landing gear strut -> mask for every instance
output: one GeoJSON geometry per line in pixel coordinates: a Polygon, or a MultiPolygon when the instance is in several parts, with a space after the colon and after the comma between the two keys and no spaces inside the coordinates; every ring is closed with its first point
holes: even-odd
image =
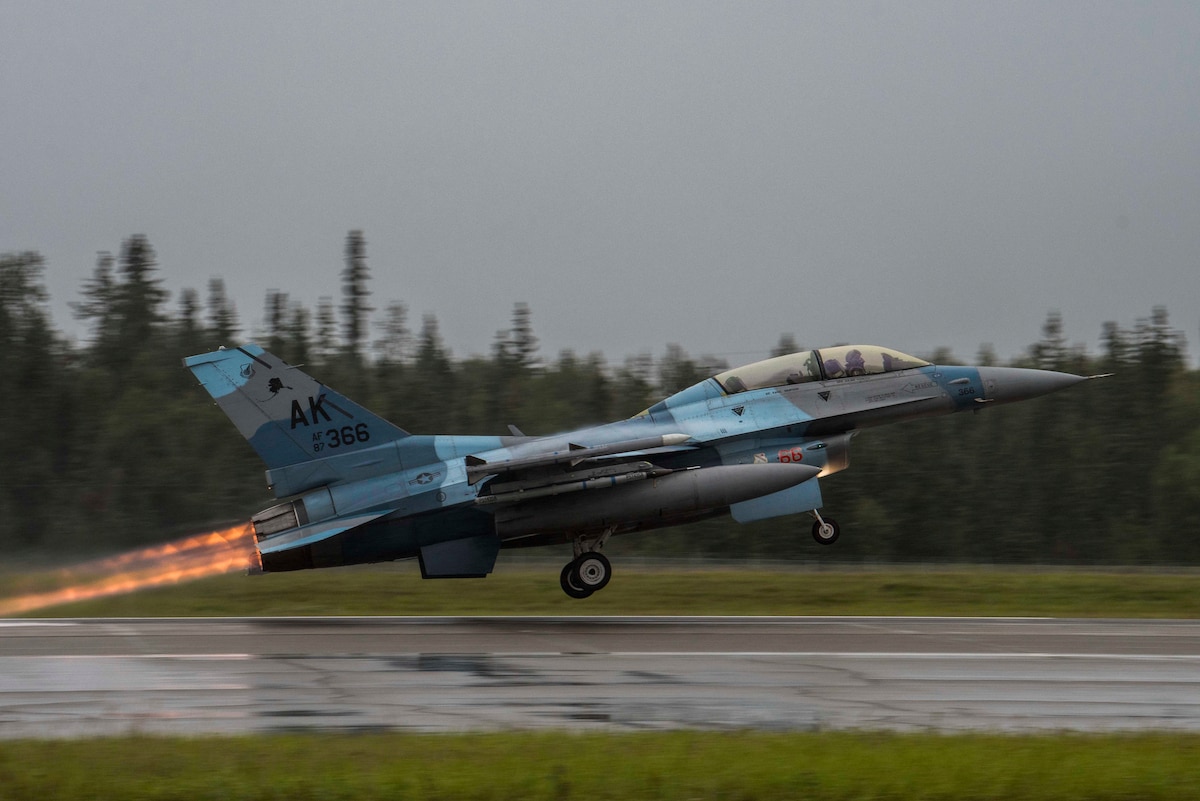
{"type": "Polygon", "coordinates": [[[823,545],[830,545],[834,543],[840,535],[840,527],[838,523],[831,518],[823,518],[816,510],[812,510],[811,514],[815,517],[815,521],[812,527],[812,536],[817,543],[823,545]]]}
{"type": "Polygon", "coordinates": [[[609,583],[612,573],[611,563],[599,550],[614,531],[610,529],[598,538],[588,541],[578,538],[574,542],[575,558],[564,567],[560,574],[560,584],[564,592],[572,598],[585,598],[602,589],[609,583]]]}

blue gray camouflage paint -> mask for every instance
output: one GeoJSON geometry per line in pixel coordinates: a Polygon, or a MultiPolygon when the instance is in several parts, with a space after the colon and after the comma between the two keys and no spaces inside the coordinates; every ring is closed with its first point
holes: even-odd
{"type": "Polygon", "coordinates": [[[838,537],[837,523],[821,516],[820,478],[847,468],[852,436],[870,426],[1018,401],[1064,388],[1085,379],[1069,374],[1029,369],[933,365],[889,348],[854,345],[800,352],[731,369],[676,393],[630,419],[547,437],[412,435],[257,346],[247,345],[186,358],[184,362],[266,464],[266,480],[282,503],[252,516],[263,570],[288,570],[418,557],[425,577],[483,576],[491,571],[500,548],[572,542],[576,555],[559,576],[565,592],[583,598],[607,584],[612,568],[600,551],[610,536],[665,526],[727,512],[741,523],[807,512],[814,516],[813,537],[827,545],[838,537]]]}

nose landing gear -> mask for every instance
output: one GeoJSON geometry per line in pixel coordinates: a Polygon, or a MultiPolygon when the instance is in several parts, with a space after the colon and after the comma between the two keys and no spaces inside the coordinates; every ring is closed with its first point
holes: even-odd
{"type": "Polygon", "coordinates": [[[812,536],[817,543],[823,545],[830,545],[834,543],[840,535],[840,527],[838,523],[831,518],[823,518],[816,510],[812,510],[811,514],[815,517],[815,521],[812,527],[812,536]]]}

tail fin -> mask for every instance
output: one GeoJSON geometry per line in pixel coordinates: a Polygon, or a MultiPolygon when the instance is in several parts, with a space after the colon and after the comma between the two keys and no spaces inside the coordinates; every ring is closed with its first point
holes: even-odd
{"type": "Polygon", "coordinates": [[[192,372],[270,469],[278,468],[364,449],[409,436],[407,432],[379,417],[256,345],[246,345],[185,358],[184,365],[192,372]]]}

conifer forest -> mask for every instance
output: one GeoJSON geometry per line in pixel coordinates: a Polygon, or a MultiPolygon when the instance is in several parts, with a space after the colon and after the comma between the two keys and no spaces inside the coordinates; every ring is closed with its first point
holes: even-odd
{"type": "MultiPolygon", "coordinates": [[[[614,364],[599,353],[542,353],[535,332],[535,310],[522,303],[496,311],[505,328],[481,355],[457,357],[445,348],[435,315],[411,321],[404,301],[373,298],[364,237],[354,230],[346,238],[344,264],[330,269],[331,295],[310,309],[279,290],[262,299],[230,298],[221,279],[173,294],[164,289],[152,243],[139,234],[123,242],[116,256],[101,254],[71,308],[88,333],[79,342],[55,329],[49,310],[44,259],[36,252],[0,254],[0,360],[8,386],[8,448],[0,464],[0,548],[9,553],[81,555],[114,552],[242,520],[273,502],[257,457],[180,363],[183,357],[252,340],[413,433],[506,434],[511,423],[527,434],[547,434],[634,415],[655,401],[730,366],[717,358],[688,355],[685,343],[664,343],[662,353],[631,355],[614,364]],[[236,308],[262,308],[263,325],[247,329],[236,308]]],[[[1052,311],[1023,354],[1007,364],[1111,377],[1021,404],[865,430],[853,440],[850,469],[821,481],[826,512],[840,520],[843,536],[834,547],[822,548],[809,537],[810,518],[786,517],[743,526],[721,517],[683,527],[620,538],[623,552],[665,558],[697,557],[846,562],[931,562],[1159,565],[1200,564],[1200,371],[1189,368],[1184,334],[1169,323],[1167,308],[1123,310],[1137,323],[1131,328],[1105,324],[1098,354],[1067,342],[1060,317],[1052,311]]],[[[829,345],[818,331],[781,332],[775,353],[829,345]]],[[[940,363],[998,364],[985,348],[979,354],[914,353],[940,363]]]]}

